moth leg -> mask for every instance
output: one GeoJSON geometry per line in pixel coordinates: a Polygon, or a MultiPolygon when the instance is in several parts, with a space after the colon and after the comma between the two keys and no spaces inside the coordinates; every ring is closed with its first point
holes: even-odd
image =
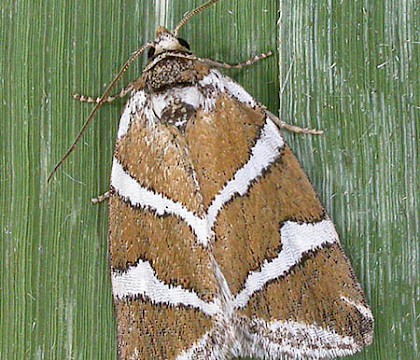
{"type": "Polygon", "coordinates": [[[197,58],[197,61],[198,60],[205,63],[210,66],[215,67],[217,67],[227,69],[239,69],[243,67],[252,65],[257,62],[270,56],[274,54],[270,50],[269,52],[260,54],[255,56],[252,58],[244,62],[236,64],[230,64],[222,62],[219,62],[215,60],[209,59],[197,58]]]}
{"type": "Polygon", "coordinates": [[[109,199],[112,195],[113,194],[111,190],[109,191],[108,191],[103,194],[98,196],[99,197],[93,198],[91,200],[92,204],[98,204],[104,201],[109,199]]]}
{"type": "MultiPolygon", "coordinates": [[[[109,103],[117,99],[122,98],[126,96],[132,91],[134,87],[134,83],[130,83],[128,86],[123,89],[122,89],[120,93],[112,96],[107,97],[104,101],[104,102],[109,103]]],[[[101,97],[99,97],[95,98],[90,96],[77,94],[73,94],[72,97],[76,100],[87,103],[99,103],[101,99],[101,97]]]]}
{"type": "Polygon", "coordinates": [[[323,130],[304,128],[288,124],[269,111],[265,110],[266,113],[269,118],[281,129],[285,129],[292,132],[300,134],[321,135],[325,132],[323,130]]]}

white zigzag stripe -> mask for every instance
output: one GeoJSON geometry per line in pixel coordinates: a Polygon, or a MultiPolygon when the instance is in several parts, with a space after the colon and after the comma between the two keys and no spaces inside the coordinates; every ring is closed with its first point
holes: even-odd
{"type": "Polygon", "coordinates": [[[178,305],[191,306],[200,310],[204,313],[210,316],[220,313],[221,309],[217,301],[208,303],[200,299],[194,291],[185,289],[180,286],[171,286],[166,284],[157,278],[155,272],[149,263],[150,262],[139,260],[138,264],[134,266],[130,266],[127,271],[121,273],[117,272],[112,273],[112,281],[113,293],[115,297],[122,298],[129,296],[146,295],[153,303],[164,303],[168,305],[178,305]]]}
{"type": "Polygon", "coordinates": [[[240,169],[236,173],[233,179],[229,181],[221,191],[215,198],[209,208],[207,214],[203,219],[197,216],[183,205],[168,198],[160,194],[147,189],[139,185],[138,182],[125,172],[118,160],[114,158],[111,176],[111,184],[121,197],[127,200],[133,205],[153,209],[159,215],[170,214],[181,217],[193,230],[197,237],[197,241],[206,247],[213,234],[212,229],[221,208],[237,194],[244,195],[252,184],[262,173],[266,169],[273,163],[280,154],[281,149],[284,145],[284,141],[276,126],[271,120],[267,118],[260,137],[255,145],[251,150],[251,156],[248,162],[240,169]]]}
{"type": "Polygon", "coordinates": [[[338,241],[338,237],[333,223],[329,220],[324,220],[315,224],[298,223],[289,221],[285,222],[281,228],[281,237],[282,249],[278,256],[273,260],[269,261],[265,261],[260,270],[249,274],[245,282],[245,287],[236,297],[234,301],[235,308],[241,308],[245,307],[250,297],[257,291],[261,290],[268,282],[277,278],[285,274],[302,259],[303,254],[308,251],[320,248],[326,244],[332,244],[338,241]]]}
{"type": "Polygon", "coordinates": [[[277,321],[269,323],[260,319],[252,320],[255,333],[250,335],[254,340],[249,342],[241,355],[243,356],[250,355],[267,359],[282,359],[287,354],[287,358],[300,359],[308,359],[308,357],[315,359],[326,359],[334,358],[338,356],[345,356],[353,354],[360,347],[352,337],[338,335],[334,330],[314,325],[292,321],[277,321]],[[262,344],[263,346],[254,347],[253,344],[262,344]]]}
{"type": "Polygon", "coordinates": [[[212,233],[209,226],[207,219],[203,219],[195,215],[184,206],[162,195],[149,190],[139,185],[138,182],[125,172],[118,160],[114,158],[111,176],[111,185],[113,186],[120,196],[127,200],[134,206],[139,206],[152,209],[159,215],[169,214],[173,214],[183,219],[193,230],[197,237],[198,242],[207,245],[212,233]]]}
{"type": "MultiPolygon", "coordinates": [[[[256,292],[262,289],[269,281],[274,280],[288,272],[292,266],[298,264],[305,252],[318,249],[323,245],[338,242],[338,237],[333,224],[329,219],[313,224],[301,224],[289,221],[284,224],[281,229],[282,249],[277,258],[269,262],[265,262],[259,271],[250,273],[245,282],[245,287],[230,304],[224,306],[230,308],[241,308],[245,307],[251,296],[256,292]]],[[[157,278],[154,271],[149,263],[140,260],[138,264],[130,267],[124,273],[112,273],[112,280],[114,296],[121,298],[128,296],[145,295],[153,301],[159,303],[165,302],[172,305],[181,304],[194,307],[209,315],[223,311],[217,303],[207,303],[201,300],[195,292],[179,287],[173,287],[166,284],[157,278]]]]}
{"type": "Polygon", "coordinates": [[[276,126],[271,120],[267,118],[266,123],[262,130],[260,138],[251,150],[251,156],[248,162],[242,168],[237,171],[232,180],[230,180],[214,199],[208,209],[207,218],[212,229],[219,212],[225,204],[233,198],[236,194],[243,196],[248,190],[251,185],[278,157],[284,145],[284,141],[276,126]]]}

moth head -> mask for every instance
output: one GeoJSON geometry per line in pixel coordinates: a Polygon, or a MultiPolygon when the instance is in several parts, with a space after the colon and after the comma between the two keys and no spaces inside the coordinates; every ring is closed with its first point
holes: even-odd
{"type": "Polygon", "coordinates": [[[164,27],[158,27],[156,34],[156,38],[151,45],[148,52],[148,58],[150,59],[162,53],[170,51],[185,52],[189,53],[190,48],[188,43],[184,40],[177,37],[164,27]]]}
{"type": "Polygon", "coordinates": [[[179,32],[182,27],[190,21],[193,17],[220,1],[221,0],[208,0],[207,2],[190,12],[182,19],[172,32],[163,27],[158,27],[156,34],[156,39],[152,43],[148,43],[146,47],[149,47],[148,56],[149,60],[158,55],[165,52],[172,51],[190,53],[189,48],[190,50],[189,44],[184,40],[178,37],[179,32]]]}

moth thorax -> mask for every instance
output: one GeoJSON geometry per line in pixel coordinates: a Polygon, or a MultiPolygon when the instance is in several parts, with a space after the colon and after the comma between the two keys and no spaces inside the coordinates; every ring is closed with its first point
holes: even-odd
{"type": "Polygon", "coordinates": [[[176,86],[183,85],[185,86],[195,84],[204,77],[202,76],[208,74],[208,68],[204,69],[204,66],[191,59],[181,58],[168,55],[158,62],[144,74],[147,86],[151,90],[157,92],[176,86]]]}

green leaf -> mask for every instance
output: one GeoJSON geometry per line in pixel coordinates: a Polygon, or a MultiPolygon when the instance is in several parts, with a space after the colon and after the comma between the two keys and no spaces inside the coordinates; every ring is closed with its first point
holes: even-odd
{"type": "MultiPolygon", "coordinates": [[[[373,2],[363,1],[317,1],[223,0],[195,18],[180,31],[197,55],[233,63],[243,61],[258,53],[280,49],[276,55],[249,68],[226,72],[276,114],[279,107],[282,118],[292,124],[327,129],[323,137],[286,135],[308,173],[336,224],[346,251],[367,294],[376,318],[375,344],[356,359],[415,359],[419,358],[416,326],[418,286],[419,183],[418,178],[419,91],[418,78],[419,48],[418,42],[419,10],[414,0],[373,2]]],[[[92,108],[71,99],[73,92],[99,96],[132,52],[154,36],[155,27],[162,25],[173,28],[186,12],[203,3],[199,1],[105,1],[3,0],[0,5],[0,115],[1,127],[0,260],[0,359],[113,359],[116,352],[114,323],[108,265],[106,204],[91,206],[90,199],[108,190],[110,169],[115,135],[124,100],[103,107],[80,144],[49,184],[45,182],[49,173],[74,139],[92,108]]],[[[134,64],[115,91],[140,75],[144,59],[134,64]]]]}

